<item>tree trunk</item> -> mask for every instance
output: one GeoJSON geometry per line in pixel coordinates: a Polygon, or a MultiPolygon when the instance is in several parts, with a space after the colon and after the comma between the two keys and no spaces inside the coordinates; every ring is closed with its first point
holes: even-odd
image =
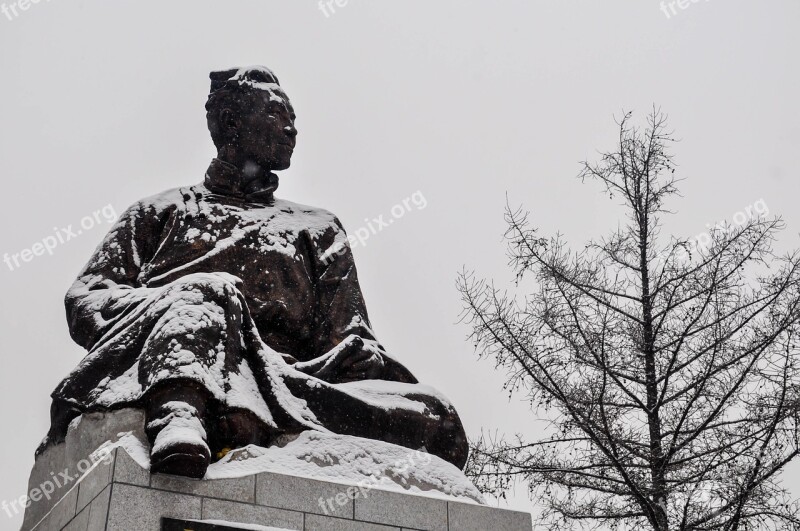
{"type": "Polygon", "coordinates": [[[654,515],[653,522],[655,531],[669,531],[669,522],[667,512],[667,498],[662,441],[660,411],[658,405],[658,393],[656,369],[654,328],[652,313],[652,303],[647,253],[649,245],[647,228],[649,221],[646,207],[642,206],[639,219],[640,253],[640,262],[642,286],[642,295],[641,299],[643,324],[642,351],[644,356],[646,373],[645,377],[647,400],[646,399],[650,445],[650,468],[652,484],[652,498],[651,509],[654,515]]]}

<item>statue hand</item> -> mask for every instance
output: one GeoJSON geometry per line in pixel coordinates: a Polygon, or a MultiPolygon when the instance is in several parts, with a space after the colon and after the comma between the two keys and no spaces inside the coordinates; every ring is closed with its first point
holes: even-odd
{"type": "Polygon", "coordinates": [[[385,361],[382,353],[379,348],[373,345],[366,345],[361,337],[351,335],[330,351],[307,364],[300,364],[296,368],[313,376],[330,383],[341,383],[373,379],[379,379],[383,374],[385,367],[385,361]]]}
{"type": "Polygon", "coordinates": [[[235,275],[225,272],[217,272],[213,274],[229,282],[235,286],[237,290],[242,291],[244,290],[244,284],[243,280],[239,277],[235,275]]]}

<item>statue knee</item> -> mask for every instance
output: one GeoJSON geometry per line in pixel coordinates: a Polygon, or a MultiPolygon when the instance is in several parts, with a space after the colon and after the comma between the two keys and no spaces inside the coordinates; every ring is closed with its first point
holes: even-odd
{"type": "Polygon", "coordinates": [[[460,469],[464,469],[469,453],[469,445],[467,436],[460,419],[454,410],[451,409],[448,415],[443,417],[439,432],[435,438],[434,446],[437,448],[438,452],[431,452],[436,454],[460,469]]]}
{"type": "Polygon", "coordinates": [[[460,418],[454,408],[450,404],[436,398],[432,401],[426,401],[428,408],[425,447],[428,452],[449,462],[460,469],[464,469],[469,453],[469,445],[467,436],[460,418]]]}

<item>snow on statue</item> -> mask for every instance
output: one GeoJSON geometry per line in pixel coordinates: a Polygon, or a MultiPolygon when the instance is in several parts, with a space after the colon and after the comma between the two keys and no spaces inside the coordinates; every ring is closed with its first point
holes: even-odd
{"type": "Polygon", "coordinates": [[[468,453],[464,430],[454,408],[431,388],[418,384],[413,375],[383,349],[372,332],[346,235],[338,219],[328,212],[273,197],[279,180],[273,171],[288,169],[297,138],[294,110],[273,73],[262,66],[211,73],[211,92],[206,106],[209,128],[218,152],[201,185],[171,190],[132,205],[112,229],[65,297],[71,337],[90,352],[53,393],[51,431],[39,451],[63,440],[70,422],[81,414],[135,407],[145,411],[147,437],[151,444],[151,471],[203,478],[212,458],[251,444],[267,447],[278,438],[310,430],[362,437],[427,451],[462,468],[468,453]]]}

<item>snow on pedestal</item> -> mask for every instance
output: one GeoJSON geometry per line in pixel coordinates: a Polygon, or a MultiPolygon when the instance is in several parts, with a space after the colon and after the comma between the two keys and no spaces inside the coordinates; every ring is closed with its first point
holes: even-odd
{"type": "Polygon", "coordinates": [[[223,459],[211,465],[203,481],[149,473],[149,447],[143,431],[144,419],[140,411],[128,409],[110,413],[81,416],[71,424],[65,443],[49,447],[36,461],[29,484],[31,503],[26,510],[23,531],[161,530],[164,517],[186,523],[183,529],[245,529],[373,531],[408,529],[452,531],[489,530],[528,531],[531,527],[530,515],[486,507],[479,492],[457,467],[429,454],[374,440],[310,431],[283,440],[269,448],[251,446],[231,451],[223,459]]]}

